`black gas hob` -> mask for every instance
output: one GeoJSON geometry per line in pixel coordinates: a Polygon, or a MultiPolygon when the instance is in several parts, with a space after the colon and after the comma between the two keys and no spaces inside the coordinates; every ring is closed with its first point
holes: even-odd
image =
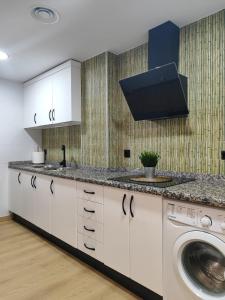
{"type": "Polygon", "coordinates": [[[196,180],[192,178],[175,177],[171,177],[171,180],[166,182],[154,182],[136,181],[133,179],[134,177],[138,178],[139,177],[143,177],[143,175],[141,176],[127,176],[119,177],[109,178],[109,180],[121,182],[131,184],[135,184],[149,186],[161,188],[166,188],[168,187],[186,183],[192,181],[196,180]]]}

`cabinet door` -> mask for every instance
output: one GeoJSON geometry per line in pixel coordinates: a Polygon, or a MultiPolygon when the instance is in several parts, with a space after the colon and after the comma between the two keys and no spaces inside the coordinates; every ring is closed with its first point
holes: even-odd
{"type": "Polygon", "coordinates": [[[53,118],[54,118],[53,122],[55,123],[59,123],[68,122],[72,120],[71,101],[71,68],[65,68],[52,75],[52,80],[53,102],[53,118]]]}
{"type": "Polygon", "coordinates": [[[37,105],[38,105],[36,96],[38,92],[38,87],[37,83],[32,83],[32,84],[25,86],[24,87],[24,127],[27,128],[31,128],[37,126],[38,117],[40,117],[37,114],[37,105]]]}
{"type": "Polygon", "coordinates": [[[33,180],[34,176],[32,173],[23,173],[23,186],[22,184],[23,192],[23,213],[22,217],[32,223],[34,223],[34,205],[35,189],[32,185],[33,180]]]}
{"type": "Polygon", "coordinates": [[[75,181],[70,180],[66,180],[58,178],[55,178],[52,185],[54,195],[53,195],[51,203],[52,210],[51,223],[52,235],[53,235],[67,243],[77,248],[77,209],[76,194],[75,181]]]}
{"type": "Polygon", "coordinates": [[[117,271],[129,277],[129,222],[128,203],[129,193],[124,190],[106,187],[104,190],[104,263],[108,266],[117,271]],[[124,211],[123,211],[123,203],[124,205],[124,211]]]}
{"type": "Polygon", "coordinates": [[[34,209],[34,224],[44,230],[50,233],[50,220],[51,198],[51,178],[47,176],[42,175],[38,175],[36,178],[35,183],[35,192],[33,193],[34,199],[33,197],[34,209]]]}
{"type": "Polygon", "coordinates": [[[35,97],[37,103],[37,125],[39,126],[48,125],[52,123],[52,76],[48,76],[36,82],[37,87],[35,97]]]}
{"type": "Polygon", "coordinates": [[[134,280],[155,292],[162,295],[162,198],[159,196],[141,193],[134,193],[131,209],[133,212],[133,218],[130,214],[130,277],[134,280]]]}
{"type": "Polygon", "coordinates": [[[22,216],[23,206],[22,184],[23,180],[23,175],[20,171],[14,170],[10,169],[12,170],[9,170],[9,210],[14,213],[20,216],[22,216]]]}

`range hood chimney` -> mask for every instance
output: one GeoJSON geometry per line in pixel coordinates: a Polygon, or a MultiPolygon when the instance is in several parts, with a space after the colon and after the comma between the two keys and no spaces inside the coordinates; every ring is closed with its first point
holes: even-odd
{"type": "Polygon", "coordinates": [[[149,71],[124,79],[119,82],[126,100],[133,116],[134,120],[151,120],[178,117],[186,117],[189,113],[187,105],[187,77],[184,76],[178,73],[177,68],[179,61],[179,37],[180,29],[175,24],[169,21],[149,30],[148,57],[148,65],[149,71]]]}

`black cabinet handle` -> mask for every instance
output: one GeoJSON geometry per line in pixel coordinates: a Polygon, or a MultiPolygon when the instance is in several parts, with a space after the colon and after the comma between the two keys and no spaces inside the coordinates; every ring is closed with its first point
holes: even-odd
{"type": "Polygon", "coordinates": [[[126,214],[125,207],[124,206],[126,197],[126,193],[125,195],[124,193],[122,203],[122,209],[125,216],[126,214]]]}
{"type": "Polygon", "coordinates": [[[87,231],[91,232],[95,232],[95,229],[91,229],[87,228],[84,224],[83,228],[87,231]]]}
{"type": "Polygon", "coordinates": [[[133,219],[134,215],[132,209],[132,205],[134,198],[134,197],[132,194],[130,201],[130,213],[133,219]]]}
{"type": "Polygon", "coordinates": [[[95,193],[96,192],[92,192],[90,191],[84,190],[84,194],[85,193],[94,195],[95,193]]]}
{"type": "Polygon", "coordinates": [[[84,207],[84,211],[90,213],[95,213],[95,210],[89,210],[84,207]]]}
{"type": "Polygon", "coordinates": [[[34,117],[34,122],[36,125],[36,116],[37,114],[35,112],[34,117]]]}
{"type": "Polygon", "coordinates": [[[21,184],[20,178],[21,174],[20,172],[18,175],[18,176],[17,180],[18,178],[18,183],[21,184]]]}
{"type": "Polygon", "coordinates": [[[32,176],[31,179],[31,185],[34,189],[33,182],[34,176],[32,176]]]}
{"type": "Polygon", "coordinates": [[[55,109],[53,109],[52,112],[52,120],[55,121],[55,109]]]}
{"type": "Polygon", "coordinates": [[[95,251],[95,248],[89,247],[84,243],[85,248],[87,248],[89,250],[95,251]]]}
{"type": "Polygon", "coordinates": [[[53,191],[52,186],[54,181],[52,179],[50,185],[50,190],[53,195],[53,191]]]}
{"type": "Polygon", "coordinates": [[[52,121],[51,116],[52,110],[50,110],[49,113],[49,120],[52,121]]]}
{"type": "Polygon", "coordinates": [[[33,182],[33,186],[36,190],[37,187],[36,186],[36,178],[38,177],[34,176],[33,182]]]}

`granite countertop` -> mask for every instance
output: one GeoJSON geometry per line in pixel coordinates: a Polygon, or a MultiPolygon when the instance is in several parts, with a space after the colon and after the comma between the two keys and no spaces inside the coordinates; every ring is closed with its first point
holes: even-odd
{"type": "Polygon", "coordinates": [[[68,179],[114,187],[141,192],[164,196],[166,198],[199,204],[217,207],[225,208],[225,176],[202,175],[183,173],[157,171],[159,175],[169,176],[178,178],[191,179],[196,179],[192,181],[164,188],[157,187],[129,182],[129,183],[110,179],[133,175],[139,175],[143,174],[141,169],[130,170],[120,169],[111,169],[87,167],[68,168],[61,170],[46,170],[42,168],[34,168],[30,162],[9,162],[9,168],[21,170],[46,175],[68,179]]]}

